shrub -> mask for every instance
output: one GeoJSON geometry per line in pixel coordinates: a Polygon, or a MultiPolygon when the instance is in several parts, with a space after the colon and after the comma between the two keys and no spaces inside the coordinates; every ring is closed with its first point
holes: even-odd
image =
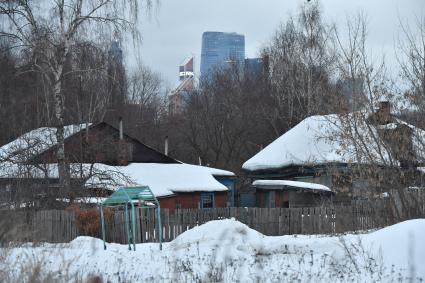
{"type": "MultiPolygon", "coordinates": [[[[82,210],[80,206],[76,204],[72,204],[65,209],[74,213],[77,221],[77,225],[79,229],[84,235],[97,237],[99,236],[101,223],[101,216],[99,208],[94,208],[82,210]]],[[[107,222],[111,220],[114,212],[110,209],[104,209],[104,217],[107,222]]]]}

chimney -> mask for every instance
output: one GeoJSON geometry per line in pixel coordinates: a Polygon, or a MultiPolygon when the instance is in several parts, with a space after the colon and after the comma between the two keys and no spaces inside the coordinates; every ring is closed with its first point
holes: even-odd
{"type": "Polygon", "coordinates": [[[123,121],[121,116],[119,119],[119,139],[122,140],[123,140],[123,121]]]}
{"type": "Polygon", "coordinates": [[[389,117],[391,108],[390,103],[389,101],[381,101],[379,105],[380,105],[380,110],[384,113],[389,117]]]}
{"type": "Polygon", "coordinates": [[[387,124],[391,122],[391,106],[389,101],[383,101],[379,102],[379,108],[377,112],[378,116],[378,123],[382,125],[385,124],[387,124]]]}
{"type": "Polygon", "coordinates": [[[165,136],[164,152],[164,154],[168,156],[168,136],[165,136]]]}

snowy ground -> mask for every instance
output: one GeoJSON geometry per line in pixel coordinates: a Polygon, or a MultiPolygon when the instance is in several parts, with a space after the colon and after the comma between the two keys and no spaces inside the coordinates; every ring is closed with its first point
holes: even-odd
{"type": "Polygon", "coordinates": [[[158,244],[139,244],[135,251],[129,251],[127,245],[108,244],[106,252],[100,240],[88,237],[80,237],[67,244],[46,244],[35,247],[30,245],[0,250],[0,268],[3,272],[3,281],[26,281],[21,272],[41,265],[42,272],[49,271],[51,277],[59,281],[80,280],[92,274],[96,274],[111,282],[284,282],[331,282],[382,282],[397,281],[422,282],[420,278],[425,278],[425,218],[403,222],[371,233],[336,237],[322,236],[291,236],[267,237],[234,220],[226,220],[212,221],[184,233],[172,242],[164,244],[161,252],[158,244]]]}

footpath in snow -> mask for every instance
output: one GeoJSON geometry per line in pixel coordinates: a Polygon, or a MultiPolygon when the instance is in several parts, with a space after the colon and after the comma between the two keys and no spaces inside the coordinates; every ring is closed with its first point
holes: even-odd
{"type": "Polygon", "coordinates": [[[126,245],[108,244],[105,252],[101,240],[88,237],[80,237],[68,244],[45,244],[37,246],[27,245],[13,248],[1,249],[1,269],[0,278],[18,282],[26,281],[22,271],[27,272],[37,266],[41,266],[42,271],[60,282],[77,279],[83,280],[92,275],[98,275],[106,282],[289,282],[298,281],[303,282],[378,282],[400,281],[420,282],[420,278],[425,279],[425,219],[410,220],[374,232],[363,234],[349,234],[341,236],[287,236],[271,237],[265,236],[237,221],[230,219],[224,220],[212,221],[183,233],[173,241],[164,244],[161,252],[157,243],[138,244],[135,251],[129,251],[126,245]]]}

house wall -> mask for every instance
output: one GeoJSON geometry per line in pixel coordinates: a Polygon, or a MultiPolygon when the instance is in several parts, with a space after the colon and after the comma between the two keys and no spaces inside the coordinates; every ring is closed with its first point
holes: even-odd
{"type": "Polygon", "coordinates": [[[234,207],[236,202],[236,179],[235,177],[221,176],[214,176],[216,180],[220,182],[221,184],[225,185],[228,189],[227,193],[226,206],[230,207],[234,207]]]}
{"type": "MultiPolygon", "coordinates": [[[[177,208],[186,209],[195,209],[200,208],[201,196],[202,192],[191,192],[189,193],[178,193],[175,195],[167,197],[159,198],[160,205],[162,209],[168,209],[173,210],[177,208]]],[[[214,195],[214,203],[215,207],[222,208],[227,206],[227,190],[222,192],[212,192],[214,195]]]]}
{"type": "Polygon", "coordinates": [[[304,192],[292,190],[282,190],[278,189],[274,190],[267,189],[257,189],[256,193],[257,203],[257,207],[267,207],[286,208],[290,207],[294,208],[299,207],[314,207],[319,205],[325,201],[332,198],[320,194],[314,193],[304,192]],[[273,191],[275,195],[275,199],[274,206],[270,203],[270,195],[273,191]]]}
{"type": "Polygon", "coordinates": [[[308,193],[297,191],[289,191],[289,207],[293,208],[300,207],[314,207],[319,206],[324,202],[331,199],[331,197],[327,197],[323,195],[315,193],[308,193]]]}

